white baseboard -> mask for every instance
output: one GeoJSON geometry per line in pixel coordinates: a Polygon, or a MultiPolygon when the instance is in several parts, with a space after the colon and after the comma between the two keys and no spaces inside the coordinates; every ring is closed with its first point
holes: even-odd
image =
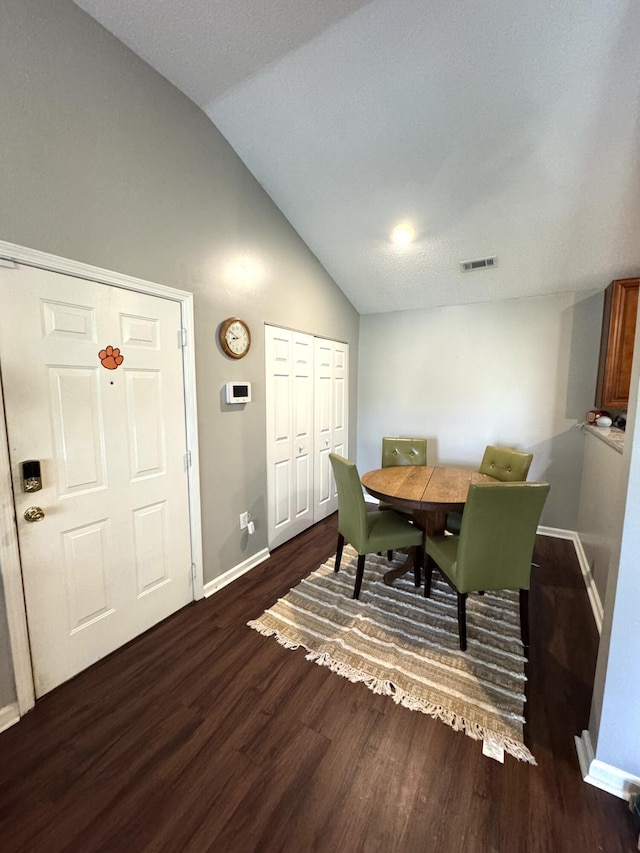
{"type": "Polygon", "coordinates": [[[580,737],[574,737],[583,780],[588,783],[620,798],[628,800],[632,794],[640,792],[640,778],[599,760],[595,759],[589,732],[585,729],[580,737]]]}
{"type": "Polygon", "coordinates": [[[578,533],[574,531],[539,526],[537,530],[537,534],[569,540],[573,542],[575,550],[591,606],[595,623],[599,633],[601,634],[603,618],[603,605],[592,575],[589,564],[578,533]]]}
{"type": "Polygon", "coordinates": [[[577,535],[575,531],[565,529],[549,527],[539,525],[537,528],[537,534],[562,539],[574,540],[577,535]]]}
{"type": "Polygon", "coordinates": [[[204,585],[204,598],[209,597],[270,557],[269,549],[265,548],[250,557],[246,560],[204,585]]]}
{"type": "Polygon", "coordinates": [[[0,732],[4,731],[19,721],[20,717],[19,708],[17,702],[0,708],[0,732]]]}

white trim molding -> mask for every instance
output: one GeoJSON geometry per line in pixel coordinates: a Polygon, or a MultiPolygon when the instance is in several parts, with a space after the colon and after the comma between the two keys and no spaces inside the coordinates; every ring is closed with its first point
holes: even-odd
{"type": "Polygon", "coordinates": [[[0,539],[0,575],[3,584],[10,648],[19,713],[19,717],[34,707],[35,696],[27,622],[22,580],[22,573],[17,532],[8,440],[4,415],[4,403],[2,383],[0,378],[0,530],[4,531],[0,539]]]}
{"type": "Polygon", "coordinates": [[[269,549],[265,548],[230,569],[206,584],[204,588],[204,596],[208,597],[214,594],[270,557],[269,549]]]}
{"type": "Polygon", "coordinates": [[[595,623],[599,633],[602,631],[603,613],[603,605],[598,591],[585,553],[578,533],[574,531],[539,526],[537,530],[538,534],[572,541],[579,564],[593,613],[595,623]]]}
{"type": "Polygon", "coordinates": [[[20,711],[17,703],[13,703],[0,709],[0,733],[17,723],[20,719],[20,711]]]}
{"type": "MultiPolygon", "coordinates": [[[[640,792],[640,779],[618,768],[596,759],[588,730],[583,730],[582,735],[574,737],[575,744],[582,777],[584,781],[613,795],[628,800],[632,793],[640,792]]],[[[554,528],[538,527],[538,534],[572,541],[584,580],[598,632],[601,633],[603,617],[603,606],[591,572],[578,532],[554,528]]]]}
{"type": "MultiPolygon", "coordinates": [[[[203,597],[203,563],[196,392],[193,293],[147,281],[0,240],[0,263],[4,266],[22,264],[87,280],[176,301],[180,304],[182,325],[185,331],[185,344],[183,348],[184,395],[187,444],[191,464],[188,471],[191,549],[191,560],[194,566],[193,597],[198,600],[203,597]]],[[[35,695],[20,563],[6,428],[2,414],[2,389],[0,384],[0,529],[4,532],[0,539],[0,573],[3,580],[19,717],[35,706],[35,695]]]]}
{"type": "Polygon", "coordinates": [[[583,730],[582,736],[575,736],[575,743],[582,776],[584,781],[622,799],[629,800],[630,796],[640,791],[640,778],[599,760],[595,758],[590,736],[588,730],[583,730]]]}

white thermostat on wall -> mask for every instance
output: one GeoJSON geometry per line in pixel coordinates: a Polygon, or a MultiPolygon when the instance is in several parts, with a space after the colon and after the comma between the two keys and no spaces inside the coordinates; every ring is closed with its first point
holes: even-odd
{"type": "Polygon", "coordinates": [[[226,383],[226,402],[230,404],[239,403],[251,402],[251,382],[235,382],[231,381],[226,383]]]}

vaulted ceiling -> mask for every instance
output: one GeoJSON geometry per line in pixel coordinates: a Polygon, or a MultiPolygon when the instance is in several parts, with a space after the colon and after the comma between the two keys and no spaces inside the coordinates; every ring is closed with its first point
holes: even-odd
{"type": "Polygon", "coordinates": [[[204,110],[359,311],[368,313],[605,288],[611,279],[640,273],[640,49],[640,4],[632,0],[371,0],[77,0],[78,4],[204,110]],[[410,244],[396,245],[389,234],[399,222],[411,223],[416,235],[410,244]],[[495,256],[494,268],[463,273],[459,262],[495,256]]]}

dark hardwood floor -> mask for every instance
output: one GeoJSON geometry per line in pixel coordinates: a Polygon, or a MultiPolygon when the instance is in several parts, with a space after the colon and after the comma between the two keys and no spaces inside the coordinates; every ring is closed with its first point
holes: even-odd
{"type": "Polygon", "coordinates": [[[289,651],[245,626],[332,552],[337,538],[335,515],[275,551],[269,560],[212,597],[193,604],[39,701],[34,710],[0,737],[0,850],[4,853],[119,851],[240,851],[427,853],[566,853],[635,851],[637,834],[626,803],[581,781],[573,737],[587,727],[598,638],[572,545],[567,541],[538,537],[531,603],[531,630],[526,739],[539,764],[535,768],[506,756],[504,766],[482,755],[481,743],[305,660],[303,650],[289,651]]]}

